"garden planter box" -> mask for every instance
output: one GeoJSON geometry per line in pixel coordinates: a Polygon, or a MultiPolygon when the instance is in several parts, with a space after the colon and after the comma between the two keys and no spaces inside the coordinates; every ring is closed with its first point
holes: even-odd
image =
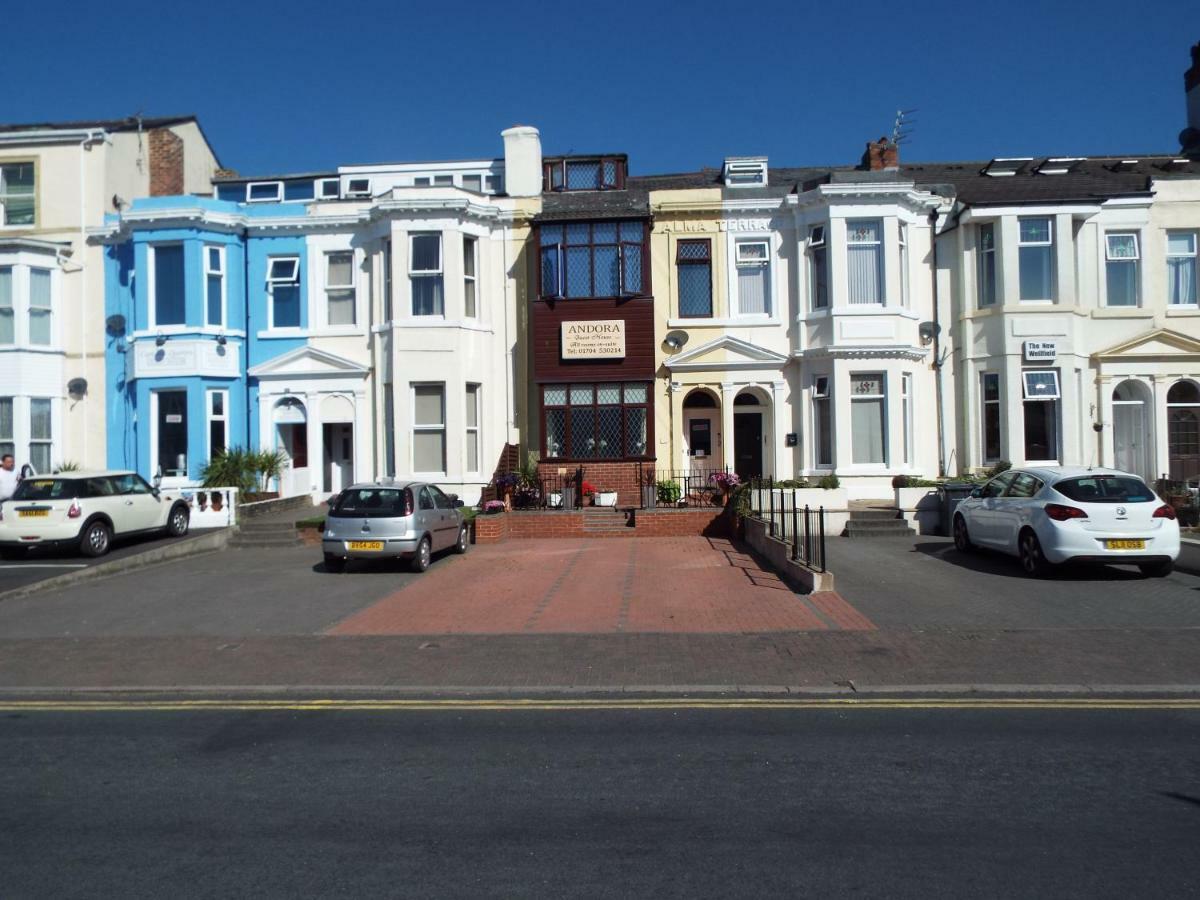
{"type": "Polygon", "coordinates": [[[606,491],[595,494],[595,505],[601,507],[616,507],[618,500],[618,493],[614,491],[611,492],[606,491]]]}
{"type": "Polygon", "coordinates": [[[846,488],[829,489],[813,488],[778,488],[770,489],[760,488],[751,490],[751,501],[754,509],[764,509],[764,516],[768,515],[771,502],[770,494],[775,493],[774,502],[776,510],[782,507],[782,495],[786,494],[789,512],[794,494],[796,503],[801,513],[806,505],[814,511],[824,506],[825,512],[827,535],[840,534],[848,518],[848,501],[846,488]]]}
{"type": "Polygon", "coordinates": [[[918,534],[939,534],[940,530],[941,507],[937,487],[907,487],[894,489],[894,504],[900,511],[902,517],[912,524],[918,534]]]}

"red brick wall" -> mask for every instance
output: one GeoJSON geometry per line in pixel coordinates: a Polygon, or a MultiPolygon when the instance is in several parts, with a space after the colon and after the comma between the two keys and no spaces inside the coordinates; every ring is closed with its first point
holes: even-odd
{"type": "Polygon", "coordinates": [[[703,509],[681,510],[639,510],[635,512],[635,524],[634,535],[641,537],[666,537],[700,535],[712,537],[729,537],[729,519],[724,514],[724,509],[703,509]]]}
{"type": "Polygon", "coordinates": [[[508,522],[509,514],[493,514],[491,515],[479,515],[473,520],[474,526],[474,539],[476,544],[484,544],[497,543],[506,539],[509,534],[508,522]]]}
{"type": "Polygon", "coordinates": [[[180,195],[184,193],[184,141],[168,129],[156,129],[149,133],[150,196],[180,195]]]}
{"type": "MultiPolygon", "coordinates": [[[[584,518],[607,515],[603,513],[576,511],[520,511],[498,515],[476,517],[476,544],[494,543],[509,539],[558,538],[653,537],[671,537],[700,535],[714,537],[729,537],[729,520],[721,509],[697,509],[693,510],[639,510],[634,513],[635,528],[629,529],[618,529],[610,531],[586,531],[584,518]]],[[[613,513],[613,521],[618,521],[617,514],[613,513]]]]}
{"type": "MultiPolygon", "coordinates": [[[[640,506],[639,468],[637,462],[611,462],[557,463],[552,461],[539,463],[539,475],[553,485],[559,484],[564,476],[558,474],[560,468],[565,470],[565,477],[571,477],[581,464],[584,470],[584,479],[598,491],[618,491],[618,506],[640,506]]],[[[642,472],[653,473],[653,462],[643,464],[642,472]]]]}

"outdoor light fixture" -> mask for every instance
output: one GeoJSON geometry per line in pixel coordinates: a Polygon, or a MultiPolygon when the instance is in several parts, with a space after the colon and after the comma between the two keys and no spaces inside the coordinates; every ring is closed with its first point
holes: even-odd
{"type": "Polygon", "coordinates": [[[160,347],[164,346],[167,341],[167,336],[160,331],[156,334],[155,342],[156,346],[160,347]]]}
{"type": "Polygon", "coordinates": [[[920,340],[924,346],[930,344],[939,333],[941,329],[939,324],[931,321],[920,322],[918,327],[920,340]]]}
{"type": "Polygon", "coordinates": [[[216,336],[216,341],[219,346],[225,346],[227,343],[227,338],[223,331],[216,336]]]}

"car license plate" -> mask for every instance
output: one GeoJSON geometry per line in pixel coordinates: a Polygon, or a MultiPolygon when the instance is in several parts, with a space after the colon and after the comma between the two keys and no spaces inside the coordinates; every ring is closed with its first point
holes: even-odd
{"type": "Polygon", "coordinates": [[[50,511],[46,509],[23,509],[18,511],[19,517],[24,518],[29,518],[48,517],[50,511]]]}
{"type": "Polygon", "coordinates": [[[352,551],[381,551],[384,545],[382,541],[350,541],[347,548],[352,551]]]}
{"type": "Polygon", "coordinates": [[[1113,550],[1144,550],[1146,544],[1145,540],[1105,540],[1106,549],[1113,550]]]}

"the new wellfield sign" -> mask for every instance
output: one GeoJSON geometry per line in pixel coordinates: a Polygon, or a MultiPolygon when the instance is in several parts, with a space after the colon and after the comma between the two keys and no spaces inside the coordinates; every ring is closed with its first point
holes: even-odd
{"type": "Polygon", "coordinates": [[[562,360],[580,359],[609,359],[625,357],[625,322],[621,320],[593,320],[566,322],[561,323],[562,360]]]}

